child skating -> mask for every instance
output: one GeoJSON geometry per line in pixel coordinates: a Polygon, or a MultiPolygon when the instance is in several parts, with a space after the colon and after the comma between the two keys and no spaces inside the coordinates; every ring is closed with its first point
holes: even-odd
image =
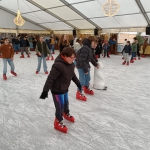
{"type": "Polygon", "coordinates": [[[81,91],[81,86],[79,81],[74,72],[74,66],[73,62],[75,58],[75,52],[72,48],[68,47],[67,47],[62,50],[59,56],[56,58],[49,75],[44,86],[43,91],[40,97],[42,99],[44,99],[49,96],[48,95],[49,90],[51,90],[52,95],[56,111],[55,114],[56,117],[54,121],[54,127],[55,129],[60,131],[66,133],[68,129],[67,126],[63,125],[62,120],[63,122],[63,118],[71,122],[74,122],[75,120],[76,119],[72,116],[70,114],[68,99],[68,89],[72,80],[77,86],[81,91]]]}
{"type": "Polygon", "coordinates": [[[121,64],[124,65],[127,63],[128,66],[129,64],[129,56],[131,53],[132,48],[131,50],[130,40],[129,42],[128,40],[122,52],[123,54],[124,52],[124,62],[121,64]]]}
{"type": "Polygon", "coordinates": [[[9,65],[10,65],[11,69],[10,73],[11,71],[11,74],[15,75],[13,76],[17,76],[17,75],[14,71],[15,67],[13,62],[14,56],[14,50],[11,44],[9,44],[9,42],[8,38],[4,38],[4,45],[3,43],[0,47],[0,52],[2,55],[4,67],[3,72],[3,79],[6,80],[7,80],[7,75],[6,77],[7,69],[7,61],[9,65]]]}

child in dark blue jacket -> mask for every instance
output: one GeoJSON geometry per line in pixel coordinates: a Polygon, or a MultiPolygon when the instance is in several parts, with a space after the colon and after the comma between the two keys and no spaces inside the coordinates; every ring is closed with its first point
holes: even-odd
{"type": "Polygon", "coordinates": [[[124,51],[124,62],[121,64],[124,65],[126,64],[126,61],[128,66],[129,64],[129,56],[131,53],[132,47],[131,49],[130,41],[127,41],[127,42],[122,52],[123,53],[124,51]]]}

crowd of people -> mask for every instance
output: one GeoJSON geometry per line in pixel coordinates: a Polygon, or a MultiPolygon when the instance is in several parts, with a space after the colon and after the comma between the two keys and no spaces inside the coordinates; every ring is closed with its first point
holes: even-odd
{"type": "MultiPolygon", "coordinates": [[[[94,67],[99,68],[98,58],[100,58],[101,53],[104,58],[107,56],[109,58],[110,46],[116,44],[116,39],[110,38],[108,42],[101,39],[91,36],[82,40],[81,38],[74,37],[72,41],[69,41],[66,35],[62,35],[59,42],[60,53],[55,60],[52,66],[50,73],[48,72],[47,67],[46,60],[49,60],[49,56],[53,58],[52,54],[54,54],[54,48],[55,42],[53,36],[49,39],[44,40],[44,36],[39,36],[38,40],[33,39],[31,40],[36,42],[33,47],[37,53],[38,63],[36,74],[40,73],[41,63],[43,60],[43,66],[45,74],[49,74],[40,97],[42,99],[47,98],[49,90],[51,91],[56,111],[55,114],[54,124],[54,128],[62,132],[67,132],[68,128],[63,123],[63,118],[73,123],[75,120],[74,116],[70,115],[69,104],[68,91],[71,81],[71,80],[76,84],[77,88],[76,95],[76,99],[83,101],[88,100],[85,94],[94,95],[94,91],[90,87],[90,82],[91,78],[90,71],[90,61],[94,67]],[[75,67],[78,71],[79,79],[77,77],[74,71],[75,67]]],[[[30,52],[28,49],[30,46],[30,40],[28,41],[27,37],[17,37],[12,39],[12,44],[10,44],[8,38],[5,38],[3,42],[4,42],[0,47],[0,53],[2,54],[4,67],[3,74],[3,79],[6,80],[7,78],[6,74],[7,72],[7,61],[11,68],[11,73],[16,77],[15,69],[13,61],[14,57],[14,53],[18,54],[17,53],[20,48],[21,50],[21,57],[19,58],[24,58],[24,50],[29,58],[30,56],[30,52]]],[[[133,62],[137,54],[140,60],[139,46],[138,42],[135,37],[131,47],[130,41],[125,40],[124,46],[122,52],[125,59],[123,63],[129,65],[129,55],[132,54],[130,62],[133,62]]],[[[146,48],[146,44],[143,47],[144,50],[146,48]]]]}
{"type": "MultiPolygon", "coordinates": [[[[136,59],[138,55],[138,60],[142,59],[141,58],[140,51],[140,46],[137,38],[135,36],[133,39],[133,43],[131,44],[129,40],[128,42],[126,38],[123,45],[123,49],[122,52],[124,61],[122,64],[123,65],[127,64],[128,66],[130,61],[130,63],[134,63],[134,62],[136,59]],[[130,60],[130,56],[131,54],[131,58],[130,60]]],[[[145,54],[145,50],[148,45],[148,39],[146,39],[143,45],[142,50],[143,48],[143,53],[142,57],[146,57],[143,55],[145,54]]]]}

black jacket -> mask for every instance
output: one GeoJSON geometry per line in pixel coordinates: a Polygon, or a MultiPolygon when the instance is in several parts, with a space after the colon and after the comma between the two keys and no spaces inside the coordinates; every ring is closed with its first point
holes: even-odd
{"type": "Polygon", "coordinates": [[[122,53],[124,51],[125,53],[129,53],[130,56],[131,52],[131,49],[132,51],[131,45],[125,45],[124,49],[123,48],[122,53]]]}
{"type": "Polygon", "coordinates": [[[49,75],[46,81],[43,91],[47,91],[47,93],[50,89],[52,93],[55,94],[65,94],[67,92],[71,82],[71,80],[77,85],[81,84],[80,83],[74,72],[74,67],[75,69],[73,62],[72,64],[68,64],[61,56],[62,55],[57,55],[59,56],[55,59],[55,63],[53,65],[49,75]]]}
{"type": "Polygon", "coordinates": [[[29,47],[29,41],[28,40],[20,39],[20,47],[29,47]]]}
{"type": "Polygon", "coordinates": [[[77,52],[77,56],[76,61],[77,59],[77,63],[76,67],[79,68],[83,69],[85,73],[88,72],[88,71],[90,67],[89,62],[91,62],[96,68],[97,64],[93,57],[93,53],[90,47],[91,45],[90,41],[89,40],[85,38],[83,41],[83,45],[79,51],[77,52]]]}

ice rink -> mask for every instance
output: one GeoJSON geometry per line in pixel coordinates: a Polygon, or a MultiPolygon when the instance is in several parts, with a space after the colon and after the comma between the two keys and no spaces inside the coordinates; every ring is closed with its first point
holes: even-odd
{"type": "MultiPolygon", "coordinates": [[[[76,85],[72,83],[69,90],[70,112],[75,118],[75,123],[71,123],[65,120],[64,119],[64,124],[68,126],[69,129],[67,134],[61,133],[53,128],[53,124],[55,111],[50,91],[49,94],[49,98],[45,100],[39,99],[44,84],[47,77],[44,73],[42,67],[40,74],[36,75],[35,73],[37,66],[37,57],[33,51],[30,58],[19,59],[20,54],[16,55],[14,60],[16,71],[19,77],[15,77],[10,74],[10,70],[8,65],[7,81],[3,81],[2,77],[3,63],[1,58],[0,61],[0,136],[0,150],[150,150],[150,58],[144,58],[135,62],[129,66],[122,66],[122,61],[121,56],[111,55],[111,58],[101,58],[99,59],[105,66],[104,70],[106,83],[108,87],[108,91],[95,90],[95,96],[87,96],[87,101],[83,102],[75,99],[76,85]]],[[[93,77],[94,69],[92,66],[91,71],[91,88],[93,83],[93,77]]],[[[48,61],[48,70],[49,72],[54,61],[48,61]]],[[[59,53],[57,52],[54,57],[59,53]]],[[[78,76],[77,69],[76,72],[78,76]]]]}

